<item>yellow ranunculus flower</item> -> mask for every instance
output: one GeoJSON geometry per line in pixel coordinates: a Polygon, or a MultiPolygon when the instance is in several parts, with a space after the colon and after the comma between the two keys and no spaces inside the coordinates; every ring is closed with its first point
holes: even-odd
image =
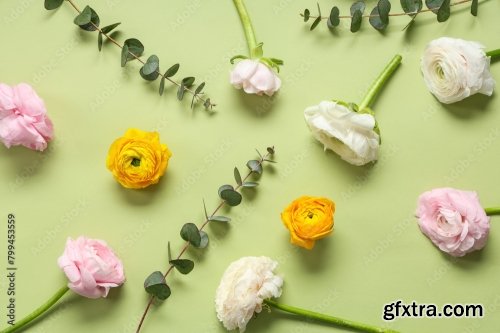
{"type": "Polygon", "coordinates": [[[147,187],[150,185],[158,183],[160,177],[164,174],[168,164],[168,161],[172,154],[166,145],[160,143],[159,134],[156,132],[147,132],[137,129],[128,129],[124,136],[114,141],[110,147],[107,158],[106,165],[118,182],[123,186],[127,188],[138,189],[147,187]]]}
{"type": "Polygon", "coordinates": [[[326,198],[318,197],[302,196],[291,203],[281,214],[281,218],[285,226],[289,229],[291,236],[290,243],[309,249],[313,248],[316,240],[323,238],[330,234],[333,230],[334,221],[333,216],[335,210],[335,206],[334,202],[326,198]]]}

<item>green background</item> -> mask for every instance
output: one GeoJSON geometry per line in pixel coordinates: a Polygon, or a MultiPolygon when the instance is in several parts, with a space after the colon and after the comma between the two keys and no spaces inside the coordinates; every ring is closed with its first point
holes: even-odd
{"type": "MultiPolygon", "coordinates": [[[[82,9],[88,3],[100,14],[102,25],[121,22],[119,40],[137,37],[146,45],[146,55],[158,54],[163,71],[174,62],[182,63],[178,77],[193,75],[206,82],[206,92],[218,106],[213,116],[198,107],[191,111],[188,98],[180,104],[171,85],[163,97],[157,95],[158,82],[148,84],[138,76],[139,63],[133,62],[121,69],[119,49],[108,43],[100,54],[97,49],[97,34],[80,31],[72,22],[75,12],[66,2],[58,11],[45,11],[41,0],[2,1],[0,5],[1,81],[10,84],[30,82],[45,102],[55,127],[55,139],[43,154],[20,147],[0,149],[0,197],[2,272],[3,276],[7,214],[15,213],[17,230],[17,319],[34,309],[67,282],[55,262],[63,250],[66,238],[80,235],[107,240],[123,260],[128,280],[123,287],[112,290],[108,299],[90,300],[69,293],[47,317],[30,328],[28,332],[133,332],[148,299],[141,284],[151,271],[166,269],[168,240],[176,254],[182,244],[178,231],[185,222],[201,223],[203,197],[210,211],[217,205],[217,187],[233,182],[232,171],[235,166],[245,171],[245,162],[270,145],[275,145],[278,164],[265,170],[259,188],[246,194],[242,205],[226,212],[234,221],[228,226],[214,225],[207,228],[212,243],[206,251],[189,251],[187,256],[196,262],[195,270],[187,277],[175,272],[168,277],[173,293],[169,300],[149,313],[143,332],[225,332],[214,312],[214,293],[225,268],[241,256],[265,255],[277,260],[285,282],[281,302],[376,325],[388,325],[404,332],[494,332],[500,324],[498,283],[500,246],[495,217],[486,249],[456,260],[442,254],[419,232],[414,215],[417,197],[425,190],[445,186],[478,191],[483,206],[499,205],[500,101],[496,93],[491,97],[476,96],[450,106],[441,105],[427,90],[420,75],[419,60],[425,45],[434,38],[448,36],[480,41],[489,49],[500,48],[499,1],[481,1],[477,18],[470,15],[468,5],[454,7],[449,21],[438,25],[433,14],[420,14],[411,30],[402,31],[409,17],[393,17],[386,33],[376,32],[365,19],[360,33],[350,34],[347,20],[332,34],[323,22],[313,33],[298,15],[307,6],[315,13],[316,1],[287,1],[247,0],[247,6],[266,56],[281,58],[286,62],[281,71],[282,89],[272,98],[246,95],[229,85],[230,57],[246,52],[243,31],[231,0],[76,1],[82,9]],[[404,56],[402,64],[374,105],[383,139],[379,163],[363,167],[351,166],[315,142],[303,120],[304,108],[332,98],[359,102],[373,79],[397,52],[404,56]],[[142,191],[122,189],[104,165],[110,143],[131,127],[158,131],[173,153],[167,173],[158,185],[142,191]],[[279,214],[294,199],[302,195],[327,196],[336,202],[335,233],[310,251],[292,246],[279,214]],[[382,320],[383,305],[399,299],[424,303],[482,303],[486,309],[484,319],[401,318],[389,324],[382,320]]],[[[343,330],[315,323],[306,323],[277,311],[265,312],[248,325],[248,332],[339,332],[343,330]]],[[[5,327],[6,279],[1,277],[1,327],[5,327]]],[[[492,77],[500,78],[500,63],[492,63],[492,77]]],[[[329,12],[332,1],[320,0],[324,14],[329,12]]],[[[341,2],[341,13],[347,13],[350,2],[341,2]]],[[[393,1],[393,12],[400,12],[399,2],[393,1]]],[[[376,2],[368,1],[370,11],[376,2]]]]}

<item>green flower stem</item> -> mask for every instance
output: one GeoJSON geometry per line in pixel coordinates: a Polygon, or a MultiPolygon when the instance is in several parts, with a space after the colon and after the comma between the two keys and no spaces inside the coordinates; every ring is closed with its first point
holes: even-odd
{"type": "Polygon", "coordinates": [[[500,49],[497,49],[493,50],[486,52],[486,55],[492,58],[499,57],[500,55],[500,49]]]}
{"type": "Polygon", "coordinates": [[[53,296],[38,308],[28,315],[19,321],[18,321],[13,325],[1,331],[0,333],[8,333],[15,332],[28,324],[34,320],[45,312],[55,304],[69,289],[66,285],[57,291],[53,296]]]}
{"type": "Polygon", "coordinates": [[[367,107],[371,106],[375,99],[375,98],[382,88],[386,82],[398,67],[402,60],[401,55],[397,54],[384,69],[374,82],[363,99],[359,106],[360,111],[367,107]]]}
{"type": "Polygon", "coordinates": [[[245,35],[251,58],[257,58],[255,51],[256,46],[257,48],[257,43],[254,30],[249,16],[245,6],[242,0],[233,0],[237,10],[244,29],[245,35]]]}
{"type": "Polygon", "coordinates": [[[309,319],[332,324],[339,326],[364,332],[377,333],[398,333],[398,331],[382,328],[360,323],[331,316],[298,308],[291,306],[279,303],[269,299],[263,301],[264,303],[270,306],[281,310],[287,312],[309,319]]]}
{"type": "Polygon", "coordinates": [[[500,207],[488,207],[490,208],[485,208],[485,211],[486,215],[490,216],[495,215],[500,215],[500,207]]]}

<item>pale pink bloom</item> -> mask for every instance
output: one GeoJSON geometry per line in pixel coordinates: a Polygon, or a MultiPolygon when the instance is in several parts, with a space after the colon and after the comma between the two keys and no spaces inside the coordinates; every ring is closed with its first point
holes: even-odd
{"type": "Polygon", "coordinates": [[[52,140],[53,136],[53,127],[52,123],[46,114],[46,109],[43,101],[36,93],[30,85],[23,83],[11,87],[0,82],[0,139],[8,149],[12,146],[22,145],[31,149],[42,151],[46,149],[48,141],[52,140]]]}
{"type": "Polygon", "coordinates": [[[281,88],[281,80],[271,68],[257,60],[245,59],[237,63],[230,75],[230,82],[235,88],[240,89],[242,88],[248,94],[255,94],[260,95],[264,94],[271,96],[281,88]]]}
{"type": "Polygon", "coordinates": [[[473,251],[481,249],[485,246],[489,232],[490,226],[489,219],[480,203],[476,192],[459,190],[451,188],[439,188],[421,194],[418,201],[418,206],[416,214],[419,219],[419,226],[422,232],[441,250],[453,256],[459,257],[473,251]]]}
{"type": "Polygon", "coordinates": [[[63,255],[58,260],[58,265],[65,273],[69,281],[68,286],[72,291],[85,297],[92,298],[106,297],[111,287],[117,287],[124,283],[125,279],[122,262],[120,260],[103,240],[91,239],[82,236],[74,240],[68,238],[63,255]]]}

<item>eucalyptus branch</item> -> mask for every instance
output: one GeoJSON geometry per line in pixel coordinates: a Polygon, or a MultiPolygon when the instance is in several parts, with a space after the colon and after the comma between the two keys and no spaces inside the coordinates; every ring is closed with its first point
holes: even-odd
{"type": "MultiPolygon", "coordinates": [[[[186,77],[179,82],[171,78],[177,73],[180,66],[179,64],[175,64],[168,69],[163,75],[160,71],[159,64],[159,59],[156,55],[152,55],[145,61],[140,58],[144,51],[144,46],[138,39],[132,38],[128,39],[122,44],[111,36],[111,31],[115,29],[121,23],[117,23],[100,28],[100,19],[95,10],[88,6],[80,10],[73,0],[65,0],[78,12],[78,16],[74,19],[74,23],[79,26],[83,31],[98,31],[98,48],[101,52],[104,37],[122,50],[121,55],[121,64],[123,68],[129,60],[137,60],[143,65],[140,70],[140,74],[142,78],[148,81],[154,81],[160,76],[159,94],[162,95],[164,91],[166,81],[178,87],[177,94],[177,99],[182,100],[186,92],[192,95],[191,108],[198,102],[202,102],[205,108],[210,110],[217,105],[212,103],[210,98],[201,97],[204,95],[203,90],[206,82],[203,82],[194,89],[195,77],[186,77]]],[[[52,10],[61,6],[64,0],[45,0],[45,9],[52,10]]]]}
{"type": "Polygon", "coordinates": [[[223,185],[219,188],[218,193],[221,200],[211,214],[208,214],[203,200],[204,219],[199,228],[194,223],[186,223],[182,228],[180,232],[181,237],[185,242],[177,256],[173,260],[172,258],[169,241],[168,246],[168,253],[169,265],[165,273],[158,271],[151,273],[145,281],[144,285],[145,289],[151,296],[142,315],[135,333],[139,332],[149,311],[155,299],[166,300],[172,292],[166,282],[166,278],[175,267],[182,274],[188,274],[194,269],[194,262],[188,259],[181,259],[189,247],[204,248],[208,246],[208,236],[204,229],[211,222],[216,222],[227,223],[231,221],[230,217],[216,215],[223,206],[227,205],[232,207],[239,205],[242,200],[241,189],[246,188],[253,188],[259,185],[255,182],[246,180],[254,174],[262,174],[264,162],[275,162],[270,159],[274,154],[274,147],[268,147],[265,156],[258,151],[259,158],[254,160],[249,160],[246,165],[250,169],[243,179],[237,167],[234,168],[234,177],[236,182],[236,186],[228,185],[223,185]]]}
{"type": "Polygon", "coordinates": [[[425,4],[427,8],[423,9],[423,0],[400,0],[401,6],[404,12],[394,13],[390,13],[391,8],[391,4],[389,0],[379,0],[377,4],[369,14],[364,14],[366,6],[364,0],[360,0],[353,3],[350,8],[350,15],[340,15],[339,7],[335,6],[331,9],[329,16],[322,16],[319,4],[317,5],[318,13],[316,16],[310,14],[310,10],[306,9],[300,15],[306,23],[310,19],[314,19],[310,29],[311,31],[315,29],[321,21],[326,20],[329,29],[333,29],[340,24],[340,19],[351,19],[351,24],[350,28],[351,32],[357,32],[361,26],[361,22],[363,18],[368,18],[371,25],[376,29],[380,31],[385,29],[388,25],[389,21],[389,17],[405,16],[407,15],[411,17],[410,21],[403,30],[412,24],[419,13],[432,12],[437,15],[437,21],[442,22],[447,21],[451,14],[451,7],[467,3],[471,3],[471,14],[477,17],[478,4],[478,0],[460,0],[453,3],[449,0],[425,0],[425,4]]]}

